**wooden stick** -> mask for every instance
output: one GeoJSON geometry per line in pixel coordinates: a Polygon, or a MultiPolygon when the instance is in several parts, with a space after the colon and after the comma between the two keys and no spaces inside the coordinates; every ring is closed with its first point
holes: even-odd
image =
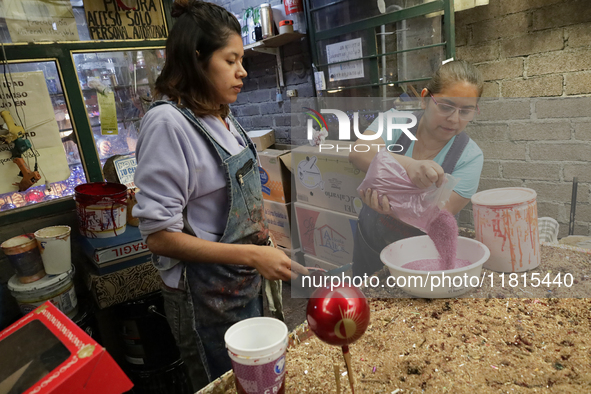
{"type": "Polygon", "coordinates": [[[353,370],[351,364],[351,358],[348,346],[344,345],[346,346],[342,346],[343,355],[346,363],[348,377],[351,389],[352,394],[354,394],[354,386],[355,382],[353,374],[353,370]]]}
{"type": "Polygon", "coordinates": [[[340,394],[341,389],[340,384],[340,370],[338,364],[335,359],[335,361],[333,364],[334,371],[336,384],[336,394],[340,394]]]}

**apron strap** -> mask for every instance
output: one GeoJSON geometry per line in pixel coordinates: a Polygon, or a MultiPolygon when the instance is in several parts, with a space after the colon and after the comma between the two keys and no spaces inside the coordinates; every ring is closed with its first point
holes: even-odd
{"type": "MultiPolygon", "coordinates": [[[[470,137],[463,131],[456,136],[441,166],[445,173],[451,174],[455,168],[455,167],[465,148],[470,141],[470,137]]],[[[412,141],[410,139],[405,133],[402,132],[396,143],[404,148],[397,154],[405,155],[412,141]]],[[[416,137],[419,122],[423,115],[423,113],[419,112],[414,114],[417,118],[417,124],[409,130],[416,137]]]]}
{"type": "Polygon", "coordinates": [[[208,132],[206,128],[198,117],[196,117],[190,109],[186,107],[180,108],[174,101],[159,100],[152,103],[150,109],[156,106],[167,104],[170,105],[183,115],[200,133],[208,139],[218,153],[219,157],[221,158],[222,162],[232,155],[228,150],[218,143],[212,135],[208,132]]]}
{"type": "MultiPolygon", "coordinates": [[[[402,146],[403,149],[396,154],[406,155],[405,154],[409,148],[412,141],[403,131],[398,139],[395,144],[402,146]]],[[[419,123],[423,115],[423,112],[415,112],[414,114],[417,119],[415,126],[407,130],[414,136],[416,136],[418,128],[419,123]]]]}
{"type": "Polygon", "coordinates": [[[465,148],[471,139],[463,130],[459,135],[455,136],[455,139],[450,148],[443,161],[442,165],[441,165],[445,173],[451,174],[455,168],[455,167],[465,148]]]}

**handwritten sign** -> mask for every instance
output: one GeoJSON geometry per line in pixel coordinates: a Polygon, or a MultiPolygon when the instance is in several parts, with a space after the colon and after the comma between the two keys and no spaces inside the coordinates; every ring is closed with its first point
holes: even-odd
{"type": "MultiPolygon", "coordinates": [[[[31,170],[33,170],[36,156],[39,164],[41,179],[36,185],[42,185],[46,180],[50,183],[58,182],[66,179],[71,175],[64,148],[60,137],[59,130],[51,100],[45,80],[44,72],[40,71],[20,73],[12,73],[13,82],[9,80],[8,85],[5,80],[1,82],[4,93],[0,93],[0,110],[8,110],[17,125],[23,126],[25,132],[32,143],[33,147],[24,153],[23,157],[31,170]],[[8,91],[9,86],[12,96],[8,91]]],[[[0,144],[0,194],[16,191],[18,187],[11,185],[16,182],[20,182],[22,178],[18,176],[19,169],[12,161],[11,144],[0,144]]]]}
{"type": "Polygon", "coordinates": [[[79,40],[79,36],[73,11],[69,0],[4,0],[4,13],[6,18],[6,22],[12,42],[55,41],[75,41],[79,40]]]}
{"type": "MultiPolygon", "coordinates": [[[[327,60],[328,63],[332,63],[361,58],[363,56],[362,51],[362,42],[361,38],[358,38],[326,46],[327,60]]],[[[358,61],[343,63],[329,67],[329,81],[335,81],[359,78],[364,78],[364,71],[363,60],[358,61]]]]}
{"type": "Polygon", "coordinates": [[[99,112],[101,127],[101,135],[118,135],[118,124],[114,94],[111,90],[108,90],[104,92],[97,92],[97,99],[99,107],[99,112]]]}
{"type": "Polygon", "coordinates": [[[125,184],[129,188],[135,188],[134,180],[134,176],[137,165],[135,157],[125,157],[114,160],[115,169],[120,183],[125,184]]]}
{"type": "Polygon", "coordinates": [[[167,37],[167,31],[163,16],[161,0],[138,0],[134,1],[126,0],[84,0],[84,6],[86,14],[88,27],[91,39],[106,40],[150,39],[167,37]]]}

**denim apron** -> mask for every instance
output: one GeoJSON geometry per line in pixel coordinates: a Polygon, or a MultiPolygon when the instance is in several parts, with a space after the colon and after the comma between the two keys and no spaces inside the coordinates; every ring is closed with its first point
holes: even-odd
{"type": "MultiPolygon", "coordinates": [[[[417,228],[409,225],[388,215],[380,214],[364,204],[358,218],[358,228],[354,240],[353,265],[352,271],[354,276],[371,275],[383,267],[380,257],[380,252],[388,245],[399,240],[426,234],[417,228]]],[[[451,174],[470,139],[467,133],[463,132],[457,135],[444,159],[442,166],[445,173],[451,174]]],[[[411,140],[403,132],[395,144],[401,145],[402,149],[398,154],[404,155],[410,146],[411,140]]],[[[422,113],[416,113],[417,119],[416,125],[408,130],[415,136],[422,113]]]]}
{"type": "MultiPolygon", "coordinates": [[[[187,300],[192,306],[195,338],[204,367],[210,381],[220,376],[232,367],[224,342],[224,334],[231,325],[246,318],[262,316],[263,308],[261,292],[262,277],[255,268],[243,265],[196,263],[182,262],[185,266],[181,285],[187,294],[187,300]]],[[[180,108],[175,103],[167,101],[156,101],[152,106],[167,104],[171,105],[190,121],[198,132],[206,138],[215,149],[220,159],[221,167],[226,176],[229,206],[229,216],[221,239],[217,242],[240,244],[269,245],[269,229],[264,217],[262,191],[255,147],[242,128],[232,115],[228,116],[248,146],[239,153],[233,156],[213,138],[198,118],[187,108],[180,108]]],[[[183,213],[184,221],[183,232],[195,235],[187,220],[186,208],[183,213]]]]}

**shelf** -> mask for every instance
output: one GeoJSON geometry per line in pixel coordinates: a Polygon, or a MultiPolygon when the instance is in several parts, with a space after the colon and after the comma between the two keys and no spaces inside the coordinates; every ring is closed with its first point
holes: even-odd
{"type": "Polygon", "coordinates": [[[255,43],[244,46],[245,56],[247,58],[247,53],[251,55],[259,49],[272,48],[277,48],[287,44],[298,40],[307,35],[296,32],[292,32],[290,33],[284,33],[279,35],[273,36],[255,43]]]}
{"type": "MultiPolygon", "coordinates": [[[[122,89],[131,88],[135,86],[139,87],[144,86],[148,86],[151,84],[147,83],[139,83],[136,85],[118,85],[114,86],[108,85],[107,86],[112,89],[122,89]]],[[[97,90],[93,88],[92,88],[82,88],[81,90],[84,92],[92,92],[97,90]]]]}
{"type": "MultiPolygon", "coordinates": [[[[122,119],[117,118],[117,123],[135,122],[136,121],[141,120],[141,118],[137,117],[136,118],[122,119]]],[[[90,115],[89,113],[89,118],[91,119],[98,118],[101,116],[99,115],[90,115]]],[[[99,124],[98,124],[94,126],[91,125],[91,127],[96,127],[100,126],[100,121],[99,124]]]]}
{"type": "Polygon", "coordinates": [[[285,33],[267,38],[258,42],[244,46],[244,56],[245,58],[253,56],[259,53],[263,53],[273,55],[276,57],[279,79],[279,85],[284,88],[282,61],[280,51],[280,47],[287,44],[299,40],[306,35],[298,32],[292,32],[290,33],[285,33]]]}

